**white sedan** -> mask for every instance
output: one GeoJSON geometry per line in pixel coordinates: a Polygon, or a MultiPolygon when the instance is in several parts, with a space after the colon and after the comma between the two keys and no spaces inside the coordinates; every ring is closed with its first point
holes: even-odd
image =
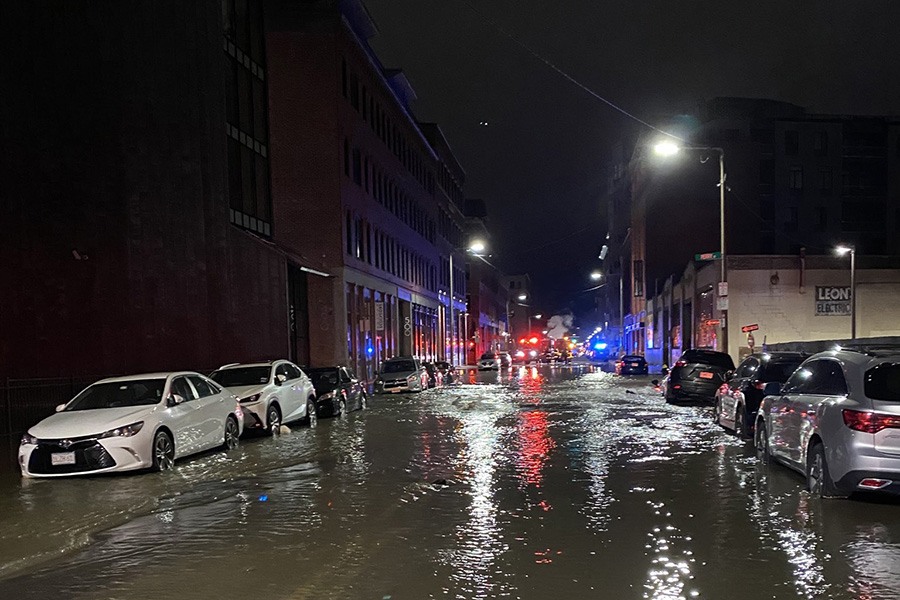
{"type": "Polygon", "coordinates": [[[313,384],[300,368],[286,360],[277,360],[269,362],[225,365],[210,375],[211,379],[238,397],[245,416],[245,430],[261,430],[271,435],[277,435],[282,424],[298,420],[302,420],[311,427],[315,426],[317,421],[316,406],[316,396],[313,384]]]}
{"type": "Polygon", "coordinates": [[[94,474],[142,469],[167,470],[173,468],[175,459],[220,446],[229,449],[236,447],[243,428],[243,412],[235,397],[208,378],[193,372],[175,372],[138,375],[100,380],[88,387],[67,403],[58,407],[56,413],[29,429],[22,439],[19,451],[19,463],[24,477],[50,477],[94,474]]]}

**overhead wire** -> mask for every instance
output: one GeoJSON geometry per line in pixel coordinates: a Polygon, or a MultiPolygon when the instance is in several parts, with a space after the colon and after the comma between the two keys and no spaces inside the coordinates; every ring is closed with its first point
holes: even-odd
{"type": "Polygon", "coordinates": [[[479,15],[497,30],[531,55],[568,81],[616,111],[642,125],[667,136],[682,142],[688,141],[673,133],[657,127],[642,119],[601,95],[540,54],[477,7],[469,0],[459,0],[471,10],[479,15]]]}

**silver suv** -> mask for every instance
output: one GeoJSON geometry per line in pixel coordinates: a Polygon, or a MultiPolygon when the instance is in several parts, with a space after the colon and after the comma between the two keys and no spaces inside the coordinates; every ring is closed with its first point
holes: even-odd
{"type": "Polygon", "coordinates": [[[900,494],[900,348],[885,351],[844,349],[819,353],[804,361],[783,385],[776,383],[767,384],[756,422],[754,439],[758,457],[765,462],[775,460],[806,475],[808,489],[818,496],[843,496],[856,491],[877,491],[900,494]]]}

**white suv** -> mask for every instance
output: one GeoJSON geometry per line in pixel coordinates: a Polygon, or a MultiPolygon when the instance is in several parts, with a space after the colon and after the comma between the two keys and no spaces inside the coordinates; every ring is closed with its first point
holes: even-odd
{"type": "Polygon", "coordinates": [[[808,489],[818,496],[841,496],[856,491],[876,491],[900,494],[900,348],[882,352],[875,349],[857,351],[844,349],[819,353],[804,361],[784,384],[767,383],[758,413],[754,438],[758,456],[765,462],[774,459],[806,475],[808,489]]]}
{"type": "Polygon", "coordinates": [[[314,385],[300,368],[287,360],[277,360],[269,362],[225,365],[210,375],[211,379],[227,389],[238,397],[244,413],[244,423],[245,431],[264,430],[270,435],[278,434],[281,424],[302,419],[311,427],[315,426],[317,421],[314,385]]]}

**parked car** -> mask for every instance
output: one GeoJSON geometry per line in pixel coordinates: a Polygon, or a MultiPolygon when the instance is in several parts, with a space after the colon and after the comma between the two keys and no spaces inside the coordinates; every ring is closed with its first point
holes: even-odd
{"type": "Polygon", "coordinates": [[[648,374],[648,365],[643,355],[624,355],[615,363],[616,375],[644,375],[648,374]]]}
{"type": "Polygon", "coordinates": [[[401,356],[392,358],[384,362],[380,372],[376,377],[374,388],[376,393],[420,392],[428,388],[428,376],[427,372],[418,359],[411,356],[401,356]]]}
{"type": "Polygon", "coordinates": [[[340,366],[307,369],[306,372],[315,389],[316,401],[316,411],[318,415],[341,416],[352,410],[362,410],[368,407],[368,399],[364,385],[345,367],[340,366]]]}
{"type": "Polygon", "coordinates": [[[210,378],[237,396],[245,414],[245,431],[262,431],[270,435],[276,435],[280,430],[281,425],[300,420],[311,427],[316,426],[316,394],[312,383],[299,367],[286,360],[275,360],[266,362],[225,365],[211,374],[210,378]]]}
{"type": "Polygon", "coordinates": [[[443,381],[445,385],[451,384],[455,382],[458,376],[458,374],[455,367],[446,361],[436,361],[434,364],[441,373],[443,377],[443,381]]]}
{"type": "Polygon", "coordinates": [[[431,388],[439,387],[443,385],[443,373],[438,369],[434,363],[430,362],[423,362],[422,365],[426,369],[428,377],[428,387],[431,388]]]}
{"type": "Polygon", "coordinates": [[[514,363],[526,365],[533,362],[539,362],[540,358],[539,353],[535,348],[524,347],[516,351],[514,355],[514,363]]]}
{"type": "Polygon", "coordinates": [[[747,357],[738,365],[733,374],[717,391],[714,421],[721,426],[744,438],[751,438],[758,408],[763,398],[765,385],[771,382],[784,383],[804,360],[807,355],[791,352],[755,353],[747,357]]]}
{"type": "Polygon", "coordinates": [[[207,378],[193,371],[136,375],[101,380],[87,387],[66,404],[57,407],[57,412],[29,429],[21,441],[18,457],[23,477],[50,477],[93,474],[144,469],[167,470],[173,467],[176,459],[219,446],[229,449],[236,447],[243,428],[243,412],[235,397],[207,378]]]}
{"type": "Polygon", "coordinates": [[[498,357],[500,361],[500,368],[505,369],[509,369],[512,365],[512,360],[511,356],[509,352],[504,351],[498,353],[498,357]]]}
{"type": "Polygon", "coordinates": [[[487,370],[500,370],[500,359],[499,355],[493,352],[486,352],[481,355],[478,364],[478,370],[482,371],[487,370]]]}
{"type": "Polygon", "coordinates": [[[807,488],[816,496],[843,496],[855,491],[875,491],[900,494],[900,351],[895,349],[887,352],[832,351],[815,354],[804,362],[784,384],[768,383],[757,417],[754,439],[758,457],[763,462],[775,460],[805,475],[807,488]]]}
{"type": "Polygon", "coordinates": [[[667,403],[676,403],[697,402],[705,404],[711,404],[715,401],[716,391],[724,383],[727,373],[734,370],[734,364],[730,356],[726,353],[702,349],[689,349],[684,352],[669,373],[665,389],[665,399],[667,403]]]}

